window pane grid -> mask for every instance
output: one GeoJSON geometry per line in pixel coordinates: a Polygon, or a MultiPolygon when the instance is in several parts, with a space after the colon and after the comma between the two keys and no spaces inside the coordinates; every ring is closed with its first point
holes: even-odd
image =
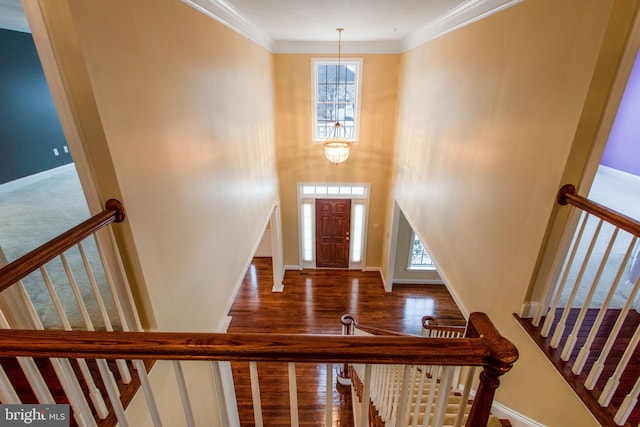
{"type": "Polygon", "coordinates": [[[424,246],[416,234],[414,232],[413,239],[413,243],[409,263],[409,268],[433,268],[434,266],[431,258],[424,247],[424,246]]]}
{"type": "Polygon", "coordinates": [[[316,86],[314,90],[316,94],[314,124],[315,139],[326,139],[334,128],[336,122],[340,122],[344,133],[338,137],[349,140],[356,140],[356,105],[358,93],[359,62],[346,62],[342,64],[315,62],[315,82],[316,86]]]}

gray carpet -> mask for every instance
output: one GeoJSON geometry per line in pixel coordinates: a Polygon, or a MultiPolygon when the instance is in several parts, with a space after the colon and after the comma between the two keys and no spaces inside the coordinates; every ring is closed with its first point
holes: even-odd
{"type": "MultiPolygon", "coordinates": [[[[85,220],[90,216],[74,165],[70,164],[58,168],[8,183],[0,185],[0,247],[10,262],[85,220]]],[[[74,329],[85,329],[84,324],[60,258],[56,258],[47,264],[46,268],[51,277],[68,319],[74,329]]],[[[63,325],[55,309],[40,272],[36,271],[23,280],[25,286],[46,328],[62,328],[63,325]]],[[[82,262],[78,249],[74,247],[68,251],[66,255],[95,328],[104,330],[104,323],[99,313],[98,306],[82,262]]],[[[111,319],[116,319],[114,306],[97,252],[94,240],[91,238],[82,243],[111,319]]]]}

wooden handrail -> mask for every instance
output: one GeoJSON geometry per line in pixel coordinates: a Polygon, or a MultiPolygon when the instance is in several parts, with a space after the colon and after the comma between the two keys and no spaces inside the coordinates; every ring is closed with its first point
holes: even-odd
{"type": "Polygon", "coordinates": [[[430,316],[423,316],[421,321],[423,329],[425,329],[442,332],[460,334],[464,334],[467,326],[442,325],[440,325],[438,319],[434,317],[430,316]]]}
{"type": "Polygon", "coordinates": [[[518,358],[517,350],[509,341],[501,337],[485,314],[473,312],[469,321],[475,321],[474,330],[479,331],[478,336],[466,339],[381,336],[301,335],[275,334],[133,332],[70,331],[58,330],[0,330],[0,357],[8,356],[125,359],[173,360],[262,361],[329,363],[356,361],[360,363],[466,365],[485,366],[499,363],[501,367],[511,366],[518,358]]]}
{"type": "Polygon", "coordinates": [[[376,327],[369,326],[363,325],[358,322],[357,317],[353,314],[348,313],[341,317],[341,322],[343,326],[350,328],[352,327],[373,335],[401,336],[411,336],[418,337],[417,335],[407,334],[376,327]]]}
{"type": "Polygon", "coordinates": [[[618,227],[640,238],[640,222],[623,214],[617,212],[577,194],[574,184],[566,184],[558,191],[557,200],[560,205],[570,204],[581,209],[618,227]]]}
{"type": "Polygon", "coordinates": [[[115,199],[109,199],[105,205],[105,210],[99,213],[55,238],[19,258],[0,269],[0,293],[4,290],[25,277],[59,255],[110,223],[123,221],[125,217],[125,211],[122,203],[115,199]]]}

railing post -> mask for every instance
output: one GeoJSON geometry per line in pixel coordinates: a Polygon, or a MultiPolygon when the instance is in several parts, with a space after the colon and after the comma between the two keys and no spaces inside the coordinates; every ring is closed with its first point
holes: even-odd
{"type": "MultiPolygon", "coordinates": [[[[355,327],[357,323],[357,317],[352,314],[346,314],[341,317],[342,331],[342,335],[354,335],[355,327]]],[[[351,374],[349,364],[350,363],[344,362],[341,367],[337,374],[337,385],[351,385],[351,374]]]]}
{"type": "Polygon", "coordinates": [[[465,427],[483,426],[487,425],[495,393],[500,384],[499,378],[511,369],[518,357],[518,352],[516,348],[511,342],[500,335],[485,313],[471,313],[466,333],[466,337],[482,337],[492,342],[489,355],[480,376],[480,381],[465,427]]]}
{"type": "Polygon", "coordinates": [[[500,383],[499,376],[503,374],[502,370],[493,366],[486,366],[480,374],[480,381],[465,427],[486,426],[488,421],[495,392],[500,383]]]}

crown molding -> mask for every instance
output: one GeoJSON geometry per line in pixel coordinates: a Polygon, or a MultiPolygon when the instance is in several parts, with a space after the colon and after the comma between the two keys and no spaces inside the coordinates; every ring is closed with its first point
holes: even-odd
{"type": "MultiPolygon", "coordinates": [[[[324,42],[319,41],[315,42],[311,41],[283,41],[274,41],[272,45],[272,52],[277,53],[302,54],[329,54],[336,55],[337,51],[337,46],[335,42],[324,41],[324,42]]],[[[401,52],[402,45],[401,41],[358,41],[347,42],[343,41],[341,44],[341,50],[343,54],[392,54],[401,52]]]]}
{"type": "Polygon", "coordinates": [[[250,39],[266,49],[271,50],[273,42],[270,36],[247,20],[245,17],[232,6],[224,0],[181,0],[185,3],[191,6],[215,20],[244,36],[250,39]]]}
{"type": "MultiPolygon", "coordinates": [[[[429,23],[402,40],[398,41],[375,41],[343,42],[343,51],[347,54],[386,54],[401,53],[441,36],[519,3],[525,0],[466,0],[459,5],[437,19],[429,23]]],[[[265,32],[254,25],[225,0],[181,0],[187,4],[274,53],[311,54],[333,54],[336,50],[334,42],[297,41],[274,40],[265,32]]]]}
{"type": "Polygon", "coordinates": [[[524,0],[467,0],[451,10],[437,19],[429,23],[403,40],[403,44],[402,51],[406,51],[462,27],[505,9],[523,1],[524,0]]]}

